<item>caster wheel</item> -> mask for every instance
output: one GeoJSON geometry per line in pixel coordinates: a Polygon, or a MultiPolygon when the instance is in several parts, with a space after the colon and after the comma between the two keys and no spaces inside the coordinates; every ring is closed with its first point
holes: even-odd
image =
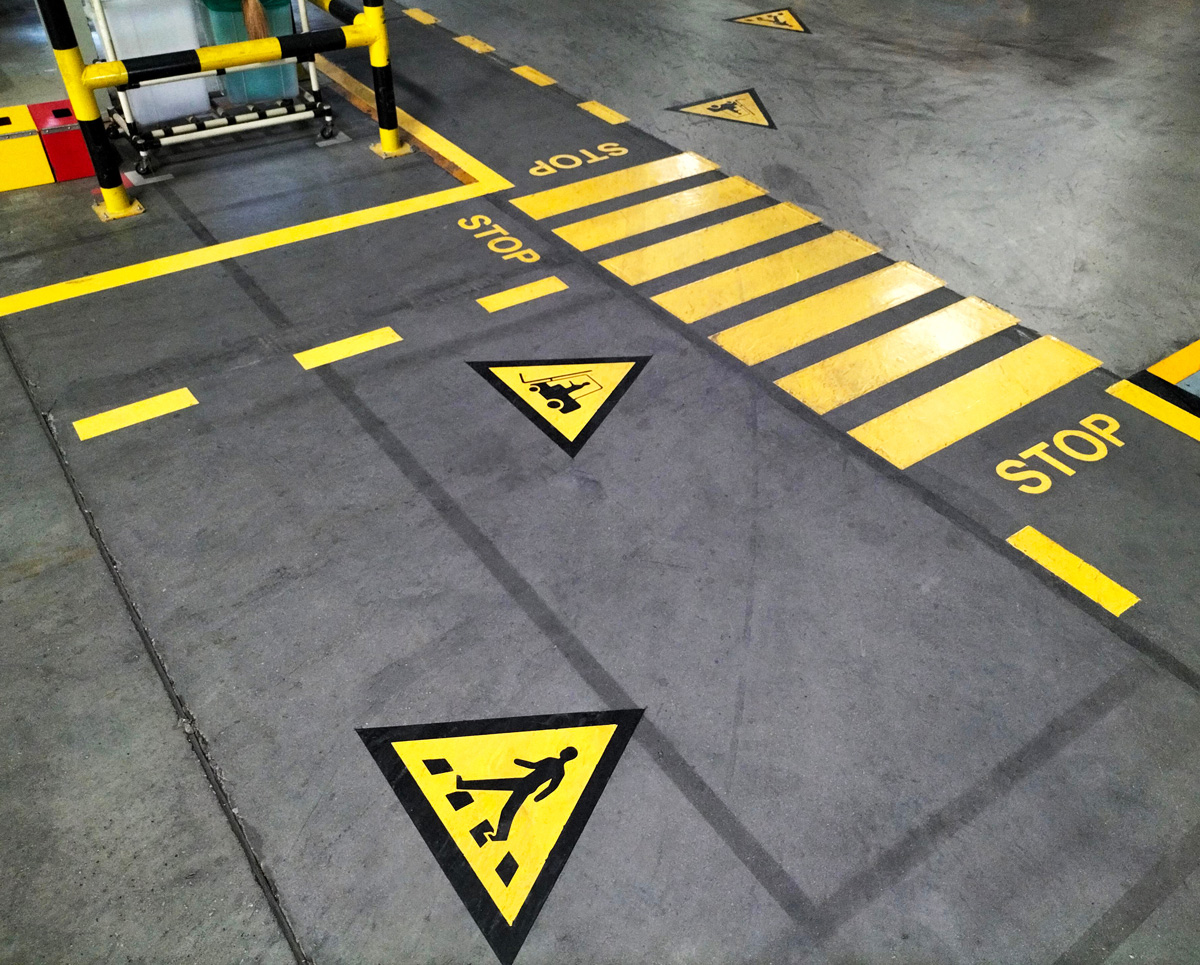
{"type": "Polygon", "coordinates": [[[323,125],[320,131],[320,137],[324,140],[330,140],[335,136],[336,131],[332,123],[323,125]]]}
{"type": "Polygon", "coordinates": [[[138,160],[138,161],[135,167],[136,172],[143,177],[149,176],[152,172],[153,166],[149,158],[143,157],[138,160]]]}

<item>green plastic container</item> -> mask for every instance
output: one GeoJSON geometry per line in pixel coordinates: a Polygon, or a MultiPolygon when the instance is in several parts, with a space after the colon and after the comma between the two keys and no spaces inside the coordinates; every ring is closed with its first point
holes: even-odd
{"type": "MultiPolygon", "coordinates": [[[[227,97],[235,104],[260,103],[298,97],[299,90],[295,65],[286,64],[228,73],[222,78],[227,97]]],[[[241,0],[201,0],[207,10],[215,45],[243,42],[248,39],[242,12],[241,0]]],[[[262,0],[272,36],[283,36],[294,33],[291,0],[262,0]]]]}

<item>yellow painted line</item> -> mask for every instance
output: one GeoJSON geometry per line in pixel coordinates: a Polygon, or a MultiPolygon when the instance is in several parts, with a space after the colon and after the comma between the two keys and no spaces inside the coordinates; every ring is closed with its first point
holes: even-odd
{"type": "Polygon", "coordinates": [[[330,343],[297,353],[293,356],[303,368],[308,370],[402,341],[401,337],[390,327],[384,327],[376,330],[330,343]]]}
{"type": "Polygon", "coordinates": [[[76,421],[73,425],[80,440],[86,440],[162,416],[198,404],[198,400],[186,387],[110,410],[76,421]]]}
{"type": "Polygon", "coordinates": [[[512,204],[533,219],[539,220],[621,197],[649,188],[718,169],[718,165],[692,152],[686,152],[514,199],[512,204]]]}
{"type": "Polygon", "coordinates": [[[1177,384],[1200,371],[1200,341],[1197,341],[1148,368],[1149,372],[1173,384],[1177,384]]]}
{"type": "Polygon", "coordinates": [[[1101,365],[1098,359],[1046,335],[984,365],[851,430],[849,434],[902,470],[1012,413],[1101,365]]]}
{"type": "Polygon", "coordinates": [[[555,276],[543,279],[477,299],[478,303],[489,312],[495,312],[542,297],[568,289],[568,285],[555,276]]]}
{"type": "Polygon", "coordinates": [[[429,25],[435,24],[439,22],[438,18],[427,12],[418,8],[403,9],[403,13],[412,19],[422,24],[429,25]]]}
{"type": "Polygon", "coordinates": [[[1161,422],[1200,442],[1200,418],[1170,403],[1156,395],[1128,381],[1121,381],[1107,388],[1108,393],[1161,422]]]}
{"type": "Polygon", "coordinates": [[[495,51],[494,47],[479,39],[469,35],[462,35],[454,38],[457,42],[471,50],[478,53],[487,53],[495,51]]]}
{"type": "Polygon", "coordinates": [[[578,107],[609,123],[614,125],[627,122],[629,118],[610,108],[596,101],[588,101],[577,104],[578,107]]]}
{"type": "Polygon", "coordinates": [[[1018,323],[1015,317],[976,297],[972,296],[780,379],[775,383],[809,407],[822,414],[1018,323]]]}
{"type": "Polygon", "coordinates": [[[703,214],[764,195],[766,190],[739,177],[730,177],[561,227],[553,232],[579,250],[587,250],[665,226],[678,223],[703,214]]]}
{"type": "Polygon", "coordinates": [[[1008,538],[1007,542],[1059,578],[1116,616],[1120,616],[1139,601],[1139,597],[1031,526],[1027,526],[1008,538]]]}
{"type": "Polygon", "coordinates": [[[788,203],[781,203],[616,257],[601,261],[601,265],[628,284],[635,285],[730,253],[802,228],[820,221],[817,216],[788,203]]]}
{"type": "Polygon", "coordinates": [[[699,280],[655,296],[652,300],[685,322],[690,323],[877,253],[879,249],[848,232],[838,231],[699,280]]]}
{"type": "Polygon", "coordinates": [[[539,86],[548,86],[556,84],[555,80],[537,69],[527,65],[523,65],[511,69],[513,72],[525,79],[539,86]]]}
{"type": "Polygon", "coordinates": [[[756,364],[834,332],[943,286],[942,280],[906,262],[901,262],[759,316],[712,336],[712,340],[747,364],[756,364]]]}

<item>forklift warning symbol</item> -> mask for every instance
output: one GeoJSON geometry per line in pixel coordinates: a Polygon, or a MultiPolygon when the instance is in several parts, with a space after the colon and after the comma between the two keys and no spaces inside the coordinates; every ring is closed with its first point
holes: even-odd
{"type": "Polygon", "coordinates": [[[468,363],[549,437],[573,457],[602,422],[643,368],[649,357],[485,362],[468,363]]]}
{"type": "Polygon", "coordinates": [[[775,129],[775,125],[762,101],[753,88],[746,90],[671,108],[675,111],[775,129]]]}
{"type": "Polygon", "coordinates": [[[641,716],[642,710],[612,711],[359,730],[360,735],[433,854],[503,964],[511,965],[597,802],[641,716]]]}

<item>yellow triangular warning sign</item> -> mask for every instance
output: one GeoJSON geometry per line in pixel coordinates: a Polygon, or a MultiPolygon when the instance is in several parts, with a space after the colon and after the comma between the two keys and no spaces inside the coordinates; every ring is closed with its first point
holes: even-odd
{"type": "Polygon", "coordinates": [[[359,730],[360,735],[441,866],[504,965],[512,962],[553,886],[642,714],[640,709],[359,730]]]}
{"type": "Polygon", "coordinates": [[[805,26],[791,9],[783,8],[740,17],[729,18],[729,22],[801,32],[809,32],[805,26]]]}
{"type": "Polygon", "coordinates": [[[754,89],[749,89],[690,104],[673,107],[675,111],[766,127],[774,129],[775,125],[754,89]]]}
{"type": "Polygon", "coordinates": [[[540,429],[573,457],[605,418],[645,365],[649,357],[607,358],[480,362],[469,363],[540,429]]]}

